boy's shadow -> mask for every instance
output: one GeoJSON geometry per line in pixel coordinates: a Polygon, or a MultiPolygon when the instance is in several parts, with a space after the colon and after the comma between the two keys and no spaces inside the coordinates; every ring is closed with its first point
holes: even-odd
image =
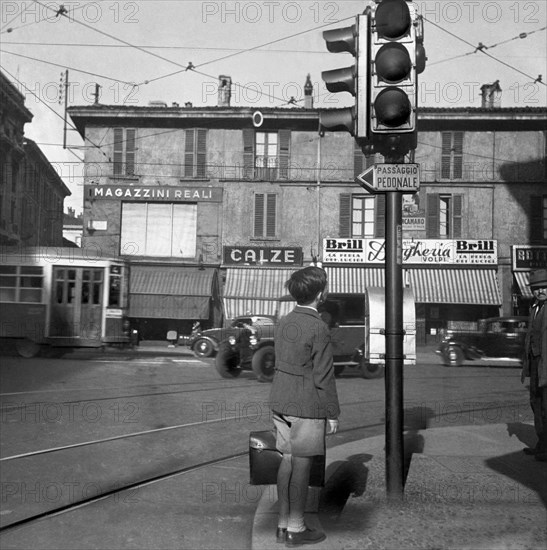
{"type": "Polygon", "coordinates": [[[333,520],[336,521],[342,512],[350,495],[356,497],[362,495],[365,491],[367,485],[368,473],[368,469],[364,464],[372,459],[372,455],[363,453],[348,457],[346,461],[337,461],[329,464],[325,477],[326,481],[325,486],[321,489],[319,499],[319,513],[323,519],[333,520]]]}

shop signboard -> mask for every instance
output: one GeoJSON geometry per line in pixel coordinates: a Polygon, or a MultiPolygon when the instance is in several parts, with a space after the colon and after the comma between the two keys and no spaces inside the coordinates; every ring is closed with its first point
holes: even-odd
{"type": "Polygon", "coordinates": [[[86,199],[93,200],[120,200],[154,202],[199,202],[203,201],[214,202],[222,202],[222,189],[211,187],[161,186],[121,185],[84,185],[84,195],[86,199]]]}
{"type": "MultiPolygon", "coordinates": [[[[494,265],[498,264],[497,241],[488,239],[403,239],[403,263],[426,266],[451,265],[473,265],[477,266],[494,265]]],[[[385,263],[385,239],[352,238],[348,239],[334,238],[328,238],[323,241],[323,263],[378,264],[385,263]]]]}
{"type": "Polygon", "coordinates": [[[238,265],[245,266],[254,265],[275,267],[288,266],[301,266],[303,262],[302,247],[270,247],[248,246],[225,246],[223,250],[223,261],[224,265],[230,265],[234,266],[238,265]]]}
{"type": "Polygon", "coordinates": [[[515,245],[512,248],[512,267],[513,271],[527,271],[540,268],[547,268],[547,246],[515,245]]]}

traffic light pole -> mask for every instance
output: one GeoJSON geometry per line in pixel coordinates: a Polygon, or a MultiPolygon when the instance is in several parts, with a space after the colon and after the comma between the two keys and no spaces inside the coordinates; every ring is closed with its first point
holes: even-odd
{"type": "MultiPolygon", "coordinates": [[[[386,374],[385,378],[386,456],[386,489],[388,499],[394,501],[401,500],[403,496],[403,481],[404,459],[403,436],[403,338],[404,334],[403,325],[402,247],[402,192],[395,191],[386,193],[386,298],[386,374]]],[[[385,162],[403,163],[405,158],[397,157],[385,157],[385,162]]]]}

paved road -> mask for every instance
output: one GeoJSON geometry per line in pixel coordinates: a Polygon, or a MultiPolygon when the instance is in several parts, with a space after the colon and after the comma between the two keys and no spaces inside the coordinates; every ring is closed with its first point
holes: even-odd
{"type": "MultiPolygon", "coordinates": [[[[36,359],[4,358],[0,370],[2,424],[1,445],[2,526],[66,507],[65,513],[22,524],[19,528],[5,528],[0,537],[1,548],[249,548],[253,516],[262,490],[248,485],[247,437],[250,430],[267,428],[270,424],[268,404],[269,385],[258,383],[250,372],[230,381],[218,377],[210,360],[200,361],[185,353],[121,355],[108,353],[85,360],[68,356],[61,359],[36,359]],[[72,505],[105,492],[110,495],[78,509],[72,505]],[[128,485],[132,488],[121,493],[117,489],[128,485]]],[[[430,427],[530,421],[526,391],[520,384],[518,369],[464,367],[459,369],[442,368],[431,351],[421,355],[418,366],[405,369],[405,422],[409,431],[430,427]]],[[[328,439],[331,447],[384,433],[384,380],[363,380],[350,368],[337,379],[342,407],[341,432],[328,439]]]]}

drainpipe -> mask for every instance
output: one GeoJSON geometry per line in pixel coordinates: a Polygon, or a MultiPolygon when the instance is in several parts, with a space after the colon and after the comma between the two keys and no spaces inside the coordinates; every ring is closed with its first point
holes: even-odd
{"type": "Polygon", "coordinates": [[[320,201],[321,177],[321,147],[322,137],[323,136],[319,135],[317,151],[317,213],[317,258],[319,258],[321,253],[322,248],[321,235],[321,205],[320,201]]]}

